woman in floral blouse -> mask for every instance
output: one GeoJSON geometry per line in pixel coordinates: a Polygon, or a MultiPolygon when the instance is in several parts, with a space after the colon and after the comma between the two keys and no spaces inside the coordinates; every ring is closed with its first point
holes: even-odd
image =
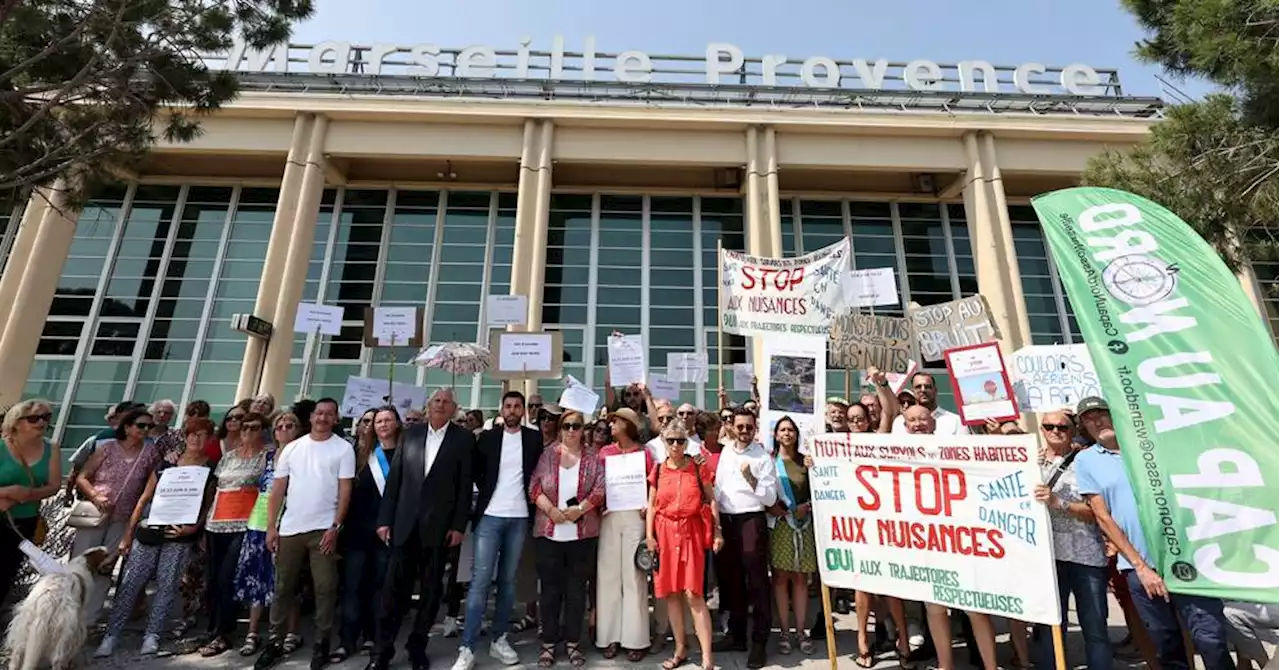
{"type": "Polygon", "coordinates": [[[604,466],[595,449],[589,446],[585,437],[585,418],[582,413],[570,410],[561,415],[559,423],[559,440],[545,449],[531,477],[529,496],[537,509],[533,530],[536,546],[537,568],[542,589],[539,606],[542,622],[542,648],[538,663],[541,668],[555,666],[557,645],[564,641],[571,665],[578,668],[586,664],[586,658],[580,647],[587,592],[581,587],[592,579],[596,560],[597,541],[600,530],[600,511],[604,498],[604,466]]]}

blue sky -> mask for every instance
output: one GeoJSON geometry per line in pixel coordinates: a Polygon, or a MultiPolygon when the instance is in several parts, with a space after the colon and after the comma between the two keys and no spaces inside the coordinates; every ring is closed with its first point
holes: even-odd
{"type": "MultiPolygon", "coordinates": [[[[943,62],[978,59],[1004,66],[1033,61],[1055,66],[1081,62],[1098,68],[1118,68],[1126,93],[1162,96],[1156,68],[1136,62],[1131,53],[1143,33],[1117,0],[986,0],[963,2],[952,0],[822,0],[793,0],[789,3],[754,0],[647,0],[643,3],[618,0],[317,0],[316,16],[295,29],[294,43],[312,43],[333,39],[358,43],[391,42],[411,45],[428,41],[449,48],[481,43],[498,49],[514,49],[522,37],[532,37],[534,49],[548,49],[553,35],[564,35],[568,51],[580,51],[582,38],[593,34],[602,53],[635,49],[650,53],[701,55],[709,41],[735,43],[750,57],[779,52],[797,60],[819,55],[840,59],[859,58],[905,61],[920,58],[943,62]]],[[[1182,82],[1178,86],[1191,95],[1201,95],[1210,88],[1201,82],[1182,82]]]]}

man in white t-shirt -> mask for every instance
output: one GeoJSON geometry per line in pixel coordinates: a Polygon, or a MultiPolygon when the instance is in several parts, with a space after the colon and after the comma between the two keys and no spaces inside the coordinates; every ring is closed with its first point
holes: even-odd
{"type": "Polygon", "coordinates": [[[256,669],[267,669],[283,658],[283,634],[287,616],[293,606],[303,563],[309,556],[316,604],[315,615],[316,637],[310,667],[315,670],[328,664],[329,642],[337,602],[338,576],[336,548],[349,502],[355,470],[355,454],[351,444],[332,431],[338,420],[339,403],[330,397],[318,400],[310,416],[311,432],[289,444],[281,453],[276,462],[268,509],[267,548],[275,554],[275,591],[270,614],[270,642],[255,664],[256,669]]]}
{"type": "MultiPolygon", "coordinates": [[[[937,389],[932,376],[928,373],[919,372],[912,376],[911,387],[920,405],[931,411],[935,424],[934,435],[960,435],[969,433],[961,422],[959,415],[937,406],[937,389]]],[[[892,429],[893,434],[905,434],[909,432],[905,424],[905,412],[895,418],[892,429]]]]}

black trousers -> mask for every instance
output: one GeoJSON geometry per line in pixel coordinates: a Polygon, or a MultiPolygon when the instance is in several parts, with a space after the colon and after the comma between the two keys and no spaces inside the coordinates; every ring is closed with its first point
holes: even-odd
{"type": "Polygon", "coordinates": [[[205,532],[207,551],[205,600],[209,618],[208,631],[211,636],[229,638],[236,631],[240,604],[235,597],[235,586],[234,581],[244,535],[244,531],[232,533],[205,532]]]}
{"type": "Polygon", "coordinates": [[[729,614],[729,637],[735,641],[747,642],[748,606],[754,608],[751,614],[751,642],[767,643],[772,623],[772,588],[769,578],[769,531],[764,511],[744,514],[721,514],[721,527],[725,544],[714,560],[722,606],[729,614]]]}
{"type": "MultiPolygon", "coordinates": [[[[444,602],[446,610],[446,616],[455,617],[460,616],[462,604],[464,600],[464,588],[463,583],[458,581],[458,576],[461,546],[450,548],[448,556],[449,568],[446,575],[445,593],[444,602]]],[[[469,579],[469,574],[463,577],[469,579]]]]}
{"type": "Polygon", "coordinates": [[[542,590],[539,602],[539,613],[542,625],[542,643],[557,644],[563,641],[572,644],[580,644],[587,599],[587,584],[593,582],[596,564],[597,538],[586,538],[564,543],[542,537],[535,539],[536,567],[542,590]]]}
{"type": "Polygon", "coordinates": [[[425,659],[429,632],[439,608],[443,592],[445,569],[450,549],[445,546],[424,546],[416,530],[403,546],[392,549],[380,600],[377,631],[377,641],[373,654],[388,662],[394,657],[395,645],[402,619],[409,610],[415,581],[421,581],[420,600],[406,648],[411,658],[425,659]]]}

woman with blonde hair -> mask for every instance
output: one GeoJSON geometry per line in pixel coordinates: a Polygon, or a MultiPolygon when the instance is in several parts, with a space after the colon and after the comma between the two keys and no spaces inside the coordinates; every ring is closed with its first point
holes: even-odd
{"type": "Polygon", "coordinates": [[[0,604],[4,600],[17,575],[23,555],[18,547],[24,539],[42,544],[45,528],[40,512],[41,501],[56,493],[60,487],[61,473],[61,458],[52,457],[59,453],[57,447],[44,437],[52,418],[51,404],[46,400],[34,399],[18,403],[6,411],[0,424],[0,443],[4,447],[0,452],[0,507],[13,523],[0,519],[0,604]]]}

